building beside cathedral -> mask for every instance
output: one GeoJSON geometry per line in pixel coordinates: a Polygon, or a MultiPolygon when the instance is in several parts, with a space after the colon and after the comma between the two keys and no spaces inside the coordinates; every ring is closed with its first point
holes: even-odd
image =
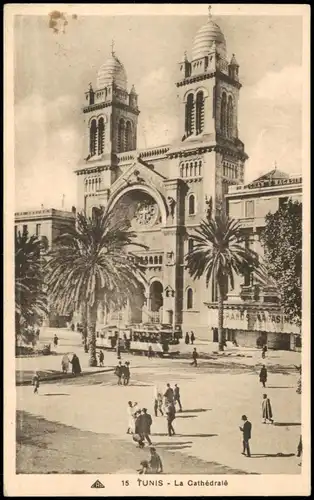
{"type": "MultiPolygon", "coordinates": [[[[76,210],[73,206],[71,212],[65,209],[60,210],[52,208],[45,208],[42,206],[41,208],[30,210],[15,212],[15,236],[19,233],[27,232],[31,236],[35,236],[43,243],[43,256],[49,250],[54,249],[54,242],[58,235],[63,231],[66,225],[75,225],[76,210]]],[[[70,317],[58,314],[48,295],[48,313],[43,320],[43,325],[53,327],[62,327],[66,326],[66,322],[69,321],[70,317]]]]}
{"type": "MultiPolygon", "coordinates": [[[[77,178],[77,209],[91,214],[94,207],[104,206],[118,213],[122,210],[127,214],[140,242],[150,249],[137,252],[146,269],[145,293],[132,298],[122,318],[124,323],[159,322],[182,326],[183,331],[193,330],[198,337],[211,339],[213,335],[208,304],[215,308],[217,297],[215,285],[207,289],[204,280],[193,281],[184,265],[184,257],[193,245],[193,232],[206,216],[213,216],[226,208],[229,201],[232,213],[235,209],[237,195],[242,196],[245,162],[248,157],[238,129],[238,110],[241,85],[240,68],[234,54],[228,59],[226,42],[223,32],[210,16],[195,35],[190,56],[186,53],[178,64],[177,81],[172,83],[178,88],[180,113],[179,120],[179,135],[172,143],[143,150],[137,148],[137,126],[140,109],[140,97],[133,86],[129,87],[124,66],[113,50],[108,60],[99,68],[96,81],[86,92],[82,113],[85,127],[84,156],[75,171],[77,178]]],[[[100,325],[111,320],[100,311],[98,320],[100,325]]]]}

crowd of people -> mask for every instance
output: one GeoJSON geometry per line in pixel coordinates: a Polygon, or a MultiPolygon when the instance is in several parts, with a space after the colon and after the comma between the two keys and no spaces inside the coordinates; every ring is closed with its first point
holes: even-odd
{"type": "MultiPolygon", "coordinates": [[[[129,399],[127,407],[128,421],[127,432],[140,449],[144,448],[146,443],[150,448],[150,459],[141,462],[140,474],[154,474],[163,472],[163,467],[161,459],[153,445],[151,436],[152,436],[153,417],[145,407],[140,408],[138,402],[133,402],[129,399]]],[[[173,388],[168,382],[163,390],[155,385],[153,399],[153,413],[155,418],[165,417],[165,429],[169,437],[175,436],[176,432],[174,424],[177,412],[183,412],[179,385],[175,383],[173,388]]],[[[122,362],[118,341],[117,346],[117,354],[118,362],[114,371],[118,386],[129,386],[131,374],[129,361],[122,362]]],[[[242,434],[242,454],[247,457],[251,457],[250,442],[252,438],[252,424],[245,413],[241,418],[241,424],[239,428],[242,434]]],[[[261,402],[261,419],[263,424],[274,424],[274,417],[272,405],[269,396],[264,391],[261,402]]],[[[81,373],[80,361],[77,355],[73,354],[71,360],[68,354],[64,354],[61,361],[62,373],[67,374],[71,364],[73,376],[81,373]]],[[[140,334],[131,336],[129,340],[148,342],[152,344],[158,342],[158,333],[140,334]]],[[[266,388],[268,373],[264,363],[258,374],[262,389],[266,388]]],[[[38,394],[40,385],[40,375],[37,369],[33,377],[34,394],[38,394]]],[[[187,332],[185,338],[186,344],[194,344],[195,337],[193,332],[187,332]]],[[[194,346],[192,353],[192,365],[198,367],[198,352],[194,346]]],[[[104,365],[104,353],[100,349],[98,356],[99,367],[104,365]]],[[[297,456],[301,458],[303,450],[301,436],[297,448],[297,456]]],[[[52,344],[57,348],[59,339],[55,333],[52,344]]],[[[267,348],[265,344],[262,348],[262,359],[266,358],[267,348]]]]}

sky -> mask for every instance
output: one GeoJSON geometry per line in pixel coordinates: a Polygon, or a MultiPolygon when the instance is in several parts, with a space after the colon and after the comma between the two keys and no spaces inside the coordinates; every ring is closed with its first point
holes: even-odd
{"type": "MultiPolygon", "coordinates": [[[[116,54],[126,68],[129,90],[133,83],[139,96],[138,148],[169,144],[179,133],[179,105],[175,83],[178,79],[178,64],[186,51],[190,57],[194,38],[198,29],[207,22],[207,11],[204,5],[204,16],[91,16],[66,16],[66,24],[59,19],[54,32],[48,16],[22,15],[15,17],[14,35],[15,165],[15,211],[43,206],[61,208],[63,194],[65,209],[76,204],[76,177],[73,171],[82,155],[82,118],[81,109],[89,82],[96,83],[97,71],[110,55],[112,39],[114,40],[116,54]]],[[[275,161],[278,168],[289,173],[300,173],[302,168],[302,16],[227,16],[214,16],[214,20],[224,32],[229,58],[234,52],[240,67],[240,80],[243,86],[240,92],[239,111],[239,135],[249,156],[246,166],[245,180],[249,181],[274,168],[275,161]]]]}

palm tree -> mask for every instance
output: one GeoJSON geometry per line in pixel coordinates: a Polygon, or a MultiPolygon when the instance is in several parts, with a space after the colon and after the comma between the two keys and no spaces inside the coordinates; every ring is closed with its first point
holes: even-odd
{"type": "Polygon", "coordinates": [[[253,251],[245,247],[241,244],[243,240],[240,224],[235,220],[230,219],[223,214],[217,216],[213,219],[208,220],[203,220],[193,235],[194,245],[192,250],[186,256],[186,265],[190,274],[194,279],[198,279],[205,275],[206,285],[207,288],[211,280],[218,285],[218,326],[219,350],[223,351],[224,345],[223,314],[223,309],[226,292],[226,284],[229,282],[232,289],[234,288],[234,274],[243,274],[243,270],[257,271],[259,266],[258,259],[258,255],[253,251]]]}
{"type": "Polygon", "coordinates": [[[49,254],[49,260],[47,264],[47,282],[50,295],[60,312],[66,312],[70,307],[87,311],[87,323],[90,366],[96,366],[96,326],[98,305],[103,302],[106,310],[118,310],[125,306],[130,297],[143,287],[144,275],[135,257],[129,250],[131,245],[142,246],[135,241],[136,234],[130,230],[130,223],[116,210],[114,215],[102,207],[93,211],[92,217],[88,217],[84,212],[78,213],[76,226],[67,226],[56,239],[56,246],[49,254]]]}
{"type": "Polygon", "coordinates": [[[42,242],[35,236],[30,236],[27,231],[18,232],[15,237],[15,316],[16,338],[23,336],[22,325],[33,325],[39,322],[44,315],[48,313],[47,302],[47,298],[44,287],[44,276],[42,271],[43,261],[41,254],[42,246],[42,242]]]}

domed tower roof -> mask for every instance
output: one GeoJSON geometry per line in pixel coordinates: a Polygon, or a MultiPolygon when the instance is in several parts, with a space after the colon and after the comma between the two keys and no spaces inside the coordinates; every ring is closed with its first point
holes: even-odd
{"type": "Polygon", "coordinates": [[[202,57],[207,56],[213,47],[215,43],[217,52],[223,57],[226,57],[226,43],[224,35],[220,28],[213,20],[210,11],[210,6],[209,8],[209,15],[207,23],[199,29],[194,39],[192,51],[192,59],[194,60],[202,57]]]}
{"type": "Polygon", "coordinates": [[[105,87],[108,85],[113,83],[122,89],[127,90],[127,77],[125,69],[123,65],[120,61],[116,56],[113,50],[111,54],[107,61],[101,66],[98,72],[97,79],[97,88],[100,89],[105,87]]]}

